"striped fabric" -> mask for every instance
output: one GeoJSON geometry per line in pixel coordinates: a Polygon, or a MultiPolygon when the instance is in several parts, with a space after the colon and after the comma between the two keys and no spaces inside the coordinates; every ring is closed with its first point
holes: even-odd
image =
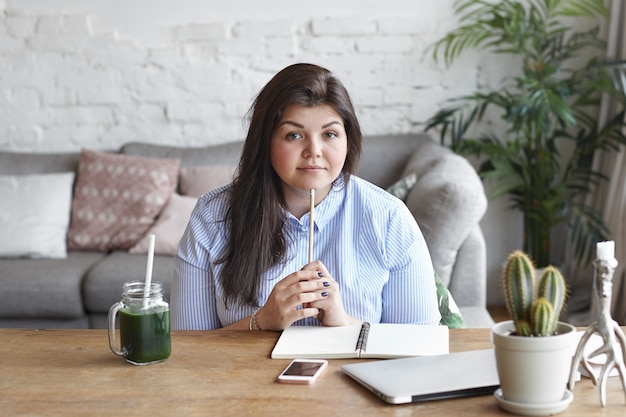
{"type": "MultiPolygon", "coordinates": [[[[412,215],[402,202],[385,191],[353,175],[346,185],[337,186],[315,207],[315,230],[313,258],[321,260],[339,285],[345,310],[350,315],[364,321],[397,323],[438,324],[440,320],[432,262],[423,236],[412,215]]],[[[224,186],[200,198],[179,246],[175,261],[175,274],[171,297],[172,327],[176,329],[216,329],[236,322],[252,314],[255,308],[245,305],[225,305],[223,290],[218,277],[222,266],[214,264],[227,242],[228,234],[222,221],[226,210],[224,186]]],[[[291,244],[286,262],[267,271],[262,280],[259,301],[262,306],[276,283],[283,277],[302,268],[307,262],[309,218],[308,213],[298,219],[288,214],[287,231],[291,244]]],[[[312,318],[293,323],[297,325],[321,325],[317,319],[312,318]]]]}

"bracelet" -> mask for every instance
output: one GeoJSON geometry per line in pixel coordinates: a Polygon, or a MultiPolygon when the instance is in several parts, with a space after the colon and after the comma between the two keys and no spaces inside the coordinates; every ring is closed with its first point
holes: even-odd
{"type": "Polygon", "coordinates": [[[256,319],[256,315],[258,311],[257,309],[250,317],[249,328],[250,331],[259,331],[260,329],[257,323],[256,319]]]}

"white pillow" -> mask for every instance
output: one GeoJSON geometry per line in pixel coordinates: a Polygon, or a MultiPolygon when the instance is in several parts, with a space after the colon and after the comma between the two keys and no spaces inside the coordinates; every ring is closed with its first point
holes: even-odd
{"type": "Polygon", "coordinates": [[[66,258],[67,254],[66,245],[66,238],[69,224],[74,173],[55,173],[51,174],[0,176],[0,256],[7,257],[54,258],[66,258]]]}

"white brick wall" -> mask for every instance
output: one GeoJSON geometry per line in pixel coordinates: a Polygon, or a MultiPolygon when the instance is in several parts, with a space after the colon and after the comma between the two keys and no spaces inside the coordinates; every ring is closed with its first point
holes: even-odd
{"type": "Polygon", "coordinates": [[[433,113],[444,98],[468,92],[478,83],[478,63],[469,59],[469,66],[448,70],[435,66],[423,50],[449,28],[451,0],[433,2],[397,0],[381,5],[355,0],[345,0],[340,4],[326,0],[313,10],[286,8],[281,0],[271,0],[262,6],[251,0],[234,0],[231,12],[217,10],[208,2],[181,2],[186,14],[169,10],[166,1],[109,0],[106,7],[94,0],[70,1],[21,0],[0,2],[0,149],[23,150],[75,150],[82,147],[114,149],[130,139],[182,145],[225,142],[240,139],[245,135],[242,120],[253,97],[275,72],[294,62],[314,62],[330,68],[343,80],[351,93],[366,134],[414,132],[433,113]],[[112,18],[114,6],[124,9],[129,16],[112,18]]]}
{"type": "MultiPolygon", "coordinates": [[[[279,69],[296,62],[313,62],[327,67],[340,77],[352,95],[365,134],[418,132],[444,99],[465,94],[508,70],[492,64],[473,54],[464,55],[450,70],[434,64],[425,49],[455,25],[452,9],[453,0],[388,0],[381,2],[358,0],[319,0],[315,2],[296,2],[284,0],[229,0],[227,8],[215,1],[181,0],[0,0],[0,149],[24,151],[76,151],[82,148],[115,149],[127,141],[199,146],[244,138],[244,117],[255,94],[279,69]]],[[[488,239],[499,243],[488,247],[490,281],[496,281],[508,249],[502,243],[501,230],[511,230],[511,219],[499,213],[488,213],[483,227],[488,239]]],[[[489,301],[500,300],[498,283],[491,284],[489,301]]]]}

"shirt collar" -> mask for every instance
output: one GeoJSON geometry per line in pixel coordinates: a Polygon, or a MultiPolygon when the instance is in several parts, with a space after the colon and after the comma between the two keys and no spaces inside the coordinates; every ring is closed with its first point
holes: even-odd
{"type": "MultiPolygon", "coordinates": [[[[325,226],[329,223],[340,209],[342,207],[346,188],[348,185],[341,175],[334,183],[326,197],[314,208],[314,224],[318,230],[323,230],[325,226]]],[[[308,231],[309,227],[310,212],[305,214],[299,220],[289,212],[286,211],[289,221],[299,225],[301,230],[308,231]]]]}

